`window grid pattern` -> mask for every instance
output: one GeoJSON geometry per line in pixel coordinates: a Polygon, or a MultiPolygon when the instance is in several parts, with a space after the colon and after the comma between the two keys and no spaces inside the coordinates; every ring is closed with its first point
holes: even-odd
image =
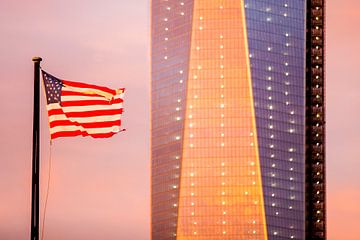
{"type": "Polygon", "coordinates": [[[251,82],[243,2],[237,0],[219,1],[195,0],[193,21],[185,119],[181,173],[180,194],[177,239],[267,239],[264,207],[262,193],[260,169],[251,82]]]}
{"type": "Polygon", "coordinates": [[[304,142],[305,126],[305,1],[301,0],[296,1],[280,0],[282,1],[268,0],[257,1],[251,0],[245,0],[245,4],[251,66],[259,147],[267,226],[269,239],[304,239],[305,206],[304,197],[305,146],[304,142]]]}
{"type": "Polygon", "coordinates": [[[152,130],[151,141],[151,156],[152,160],[151,203],[152,220],[151,218],[152,239],[161,240],[165,240],[176,239],[177,218],[178,210],[180,174],[182,154],[182,139],[184,123],[186,84],[188,73],[188,66],[192,17],[193,1],[189,0],[180,1],[176,0],[152,0],[152,37],[151,41],[152,59],[151,73],[152,77],[151,88],[152,88],[151,119],[152,119],[151,126],[152,130]]]}

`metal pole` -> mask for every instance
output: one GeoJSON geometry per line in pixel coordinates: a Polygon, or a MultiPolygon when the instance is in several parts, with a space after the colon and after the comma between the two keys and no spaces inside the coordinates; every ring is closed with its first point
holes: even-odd
{"type": "Polygon", "coordinates": [[[39,174],[40,170],[39,155],[40,146],[39,142],[40,138],[40,131],[39,127],[40,117],[40,63],[43,59],[39,57],[33,57],[32,61],[34,62],[34,87],[33,120],[33,140],[32,163],[32,200],[31,205],[32,203],[31,210],[31,240],[39,240],[39,174]]]}

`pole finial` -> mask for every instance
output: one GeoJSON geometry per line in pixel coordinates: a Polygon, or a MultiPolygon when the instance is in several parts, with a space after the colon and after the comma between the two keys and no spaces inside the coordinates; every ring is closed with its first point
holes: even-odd
{"type": "Polygon", "coordinates": [[[36,56],[32,58],[32,61],[37,62],[41,62],[42,60],[42,58],[37,56],[36,56]]]}

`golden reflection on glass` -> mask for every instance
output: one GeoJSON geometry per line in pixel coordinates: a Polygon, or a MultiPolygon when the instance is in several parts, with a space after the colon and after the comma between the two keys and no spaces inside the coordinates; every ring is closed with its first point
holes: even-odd
{"type": "Polygon", "coordinates": [[[195,0],[194,7],[187,91],[183,145],[183,156],[181,168],[180,193],[178,215],[177,239],[267,239],[267,235],[256,129],[253,102],[244,7],[243,1],[235,0],[222,1],[216,0],[195,0]]]}

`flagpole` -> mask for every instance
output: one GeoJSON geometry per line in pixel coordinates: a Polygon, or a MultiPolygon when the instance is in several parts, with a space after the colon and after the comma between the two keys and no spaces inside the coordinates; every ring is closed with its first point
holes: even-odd
{"type": "Polygon", "coordinates": [[[40,141],[40,130],[39,126],[40,118],[40,63],[43,59],[39,57],[33,57],[32,61],[34,62],[34,92],[33,115],[33,139],[32,162],[32,190],[31,213],[31,240],[39,240],[39,180],[40,164],[39,159],[40,141]]]}

